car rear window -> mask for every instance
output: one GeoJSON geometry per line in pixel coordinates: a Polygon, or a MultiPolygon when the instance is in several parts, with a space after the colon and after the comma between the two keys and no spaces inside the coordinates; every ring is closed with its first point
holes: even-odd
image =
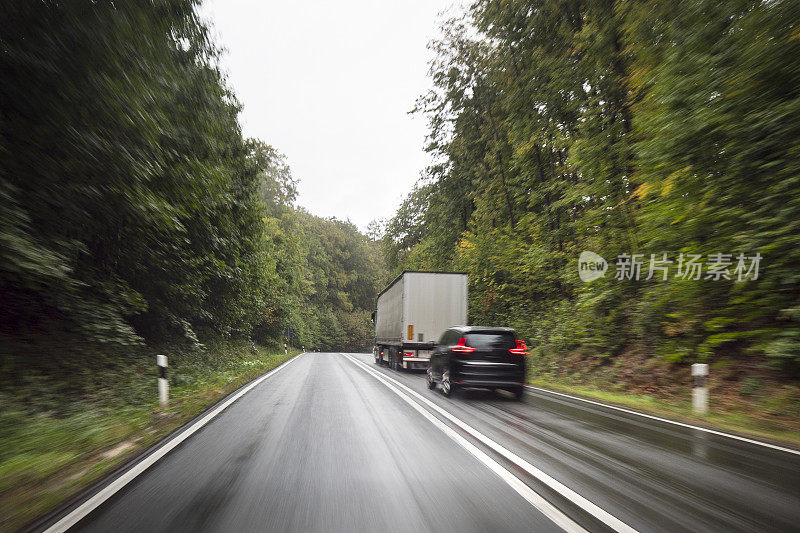
{"type": "Polygon", "coordinates": [[[473,333],[466,336],[466,345],[478,349],[506,349],[515,348],[516,344],[514,335],[506,333],[473,333]]]}

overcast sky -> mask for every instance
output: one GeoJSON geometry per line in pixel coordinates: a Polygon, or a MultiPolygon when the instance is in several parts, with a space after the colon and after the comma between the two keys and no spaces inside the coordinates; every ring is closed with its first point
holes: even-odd
{"type": "Polygon", "coordinates": [[[437,33],[440,12],[452,4],[454,0],[352,1],[320,1],[206,0],[200,14],[213,25],[216,43],[227,49],[222,63],[233,89],[245,107],[240,117],[246,136],[261,138],[286,155],[294,175],[300,181],[298,203],[316,215],[349,219],[363,230],[371,219],[389,218],[430,160],[423,150],[426,128],[425,117],[408,115],[418,97],[431,86],[427,73],[431,53],[425,46],[437,33]]]}

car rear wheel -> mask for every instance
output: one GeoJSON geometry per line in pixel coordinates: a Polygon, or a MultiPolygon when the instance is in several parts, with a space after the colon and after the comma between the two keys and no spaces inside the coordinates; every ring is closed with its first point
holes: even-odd
{"type": "Polygon", "coordinates": [[[522,386],[518,386],[511,390],[512,394],[513,394],[516,401],[522,401],[524,394],[524,387],[522,386]]]}
{"type": "Polygon", "coordinates": [[[436,388],[436,382],[434,379],[430,368],[429,367],[426,373],[426,381],[428,389],[432,390],[436,388]]]}
{"type": "Polygon", "coordinates": [[[455,385],[451,382],[450,375],[450,371],[446,370],[442,375],[442,381],[441,385],[443,394],[447,397],[451,397],[455,391],[455,385]]]}

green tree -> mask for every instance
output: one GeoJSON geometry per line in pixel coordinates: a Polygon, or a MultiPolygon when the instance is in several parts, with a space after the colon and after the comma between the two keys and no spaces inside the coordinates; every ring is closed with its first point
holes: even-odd
{"type": "Polygon", "coordinates": [[[664,1],[537,0],[533,2],[482,0],[442,26],[442,37],[431,45],[437,56],[431,65],[432,89],[416,106],[429,117],[429,149],[437,161],[388,223],[383,242],[388,265],[394,272],[407,268],[463,269],[470,273],[470,319],[475,323],[512,324],[539,343],[563,350],[579,348],[603,357],[631,348],[681,361],[720,355],[765,354],[780,362],[798,363],[797,204],[791,196],[797,173],[797,82],[800,71],[797,3],[745,1],[723,3],[700,0],[676,6],[664,1]],[[612,260],[622,253],[694,253],[762,254],[770,272],[743,284],[730,280],[620,282],[607,279],[583,285],[576,276],[576,256],[588,248],[612,260]]]}
{"type": "MultiPolygon", "coordinates": [[[[142,4],[105,2],[10,2],[0,15],[0,139],[3,215],[0,255],[0,283],[4,296],[0,332],[11,344],[122,345],[180,337],[196,342],[196,331],[207,330],[226,335],[248,335],[255,319],[263,314],[275,278],[273,262],[266,255],[258,186],[259,165],[241,135],[237,120],[238,104],[215,65],[218,54],[196,14],[196,1],[156,1],[142,4]]],[[[67,349],[57,351],[55,359],[69,357],[67,349]]]]}

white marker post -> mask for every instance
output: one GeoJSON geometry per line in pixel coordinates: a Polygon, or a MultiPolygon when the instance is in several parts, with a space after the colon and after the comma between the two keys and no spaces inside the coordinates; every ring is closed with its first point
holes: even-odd
{"type": "Polygon", "coordinates": [[[287,345],[288,344],[284,343],[285,356],[286,355],[288,354],[288,350],[287,345]]]}
{"type": "Polygon", "coordinates": [[[159,368],[158,388],[159,402],[161,408],[164,409],[168,406],[168,382],[166,377],[167,357],[159,354],[157,357],[157,364],[159,368]]]}
{"type": "Polygon", "coordinates": [[[707,386],[708,364],[696,363],[692,365],[692,375],[694,380],[692,392],[692,400],[693,410],[695,413],[704,414],[708,412],[708,393],[707,386]]]}

